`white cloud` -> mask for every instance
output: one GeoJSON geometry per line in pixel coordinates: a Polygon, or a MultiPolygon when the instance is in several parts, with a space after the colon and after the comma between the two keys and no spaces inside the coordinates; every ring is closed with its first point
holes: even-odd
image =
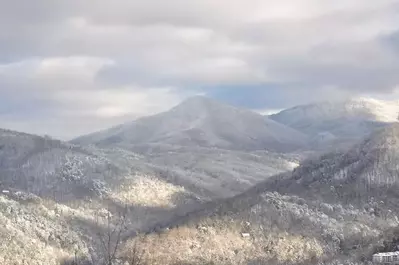
{"type": "Polygon", "coordinates": [[[112,60],[104,58],[86,57],[81,57],[78,56],[74,57],[67,57],[45,58],[39,61],[39,65],[35,74],[40,77],[60,76],[64,75],[67,76],[76,77],[80,76],[83,78],[88,78],[93,79],[95,75],[103,66],[115,64],[112,60]]]}
{"type": "MultiPolygon", "coordinates": [[[[356,94],[389,94],[399,82],[399,55],[393,35],[399,33],[399,0],[366,1],[362,0],[195,0],[190,1],[174,0],[165,1],[107,0],[39,0],[34,3],[21,0],[12,1],[0,0],[0,103],[7,101],[0,109],[0,127],[10,126],[34,132],[44,131],[61,137],[99,129],[139,116],[163,110],[189,95],[231,86],[241,86],[243,95],[251,87],[265,85],[265,92],[253,96],[260,102],[263,96],[266,102],[279,101],[271,106],[253,106],[253,108],[279,108],[288,105],[332,97],[340,97],[356,94]],[[281,91],[270,89],[270,83],[279,87],[281,91]],[[30,108],[25,115],[23,106],[30,108]]],[[[225,93],[227,101],[232,95],[225,93]]]]}
{"type": "Polygon", "coordinates": [[[0,66],[0,80],[7,80],[7,88],[0,89],[3,95],[12,94],[13,105],[20,105],[20,115],[16,117],[9,113],[0,114],[0,121],[5,127],[42,134],[56,135],[64,139],[71,138],[79,134],[87,133],[114,125],[118,122],[126,122],[137,117],[162,111],[176,104],[181,100],[180,96],[174,93],[172,88],[158,87],[146,87],[134,86],[118,87],[96,84],[96,76],[103,66],[114,63],[109,60],[100,58],[78,57],[59,57],[55,58],[46,58],[42,60],[32,60],[0,66]],[[26,114],[23,106],[24,102],[28,102],[38,112],[38,116],[32,118],[28,108],[26,114]],[[31,97],[39,99],[36,103],[31,97]],[[22,82],[24,86],[18,86],[22,82]]]}

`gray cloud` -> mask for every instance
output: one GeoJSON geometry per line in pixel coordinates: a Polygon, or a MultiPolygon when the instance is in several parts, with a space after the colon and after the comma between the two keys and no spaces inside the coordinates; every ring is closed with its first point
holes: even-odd
{"type": "Polygon", "coordinates": [[[0,126],[66,138],[99,129],[143,115],[165,110],[186,97],[198,93],[203,93],[228,102],[255,109],[277,109],[311,101],[359,95],[390,95],[399,84],[399,25],[399,0],[364,1],[360,0],[278,0],[218,0],[170,1],[86,0],[34,1],[20,0],[12,1],[0,0],[0,126]]]}
{"type": "Polygon", "coordinates": [[[384,38],[383,37],[384,42],[387,47],[387,48],[391,49],[398,54],[399,54],[399,30],[389,35],[384,38]]]}

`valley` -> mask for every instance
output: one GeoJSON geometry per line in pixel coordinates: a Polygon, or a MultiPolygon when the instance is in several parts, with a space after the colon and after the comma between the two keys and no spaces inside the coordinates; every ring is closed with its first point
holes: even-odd
{"type": "Polygon", "coordinates": [[[394,103],[365,99],[300,106],[266,117],[251,111],[227,105],[205,97],[193,97],[166,112],[142,118],[102,131],[79,137],[69,142],[4,129],[0,130],[0,236],[5,239],[0,244],[0,264],[103,264],[107,252],[102,241],[108,236],[109,244],[116,249],[113,262],[136,264],[309,264],[366,264],[376,250],[386,247],[388,241],[395,239],[398,224],[399,130],[396,121],[398,107],[394,103]],[[132,263],[140,252],[140,263],[132,263]]]}

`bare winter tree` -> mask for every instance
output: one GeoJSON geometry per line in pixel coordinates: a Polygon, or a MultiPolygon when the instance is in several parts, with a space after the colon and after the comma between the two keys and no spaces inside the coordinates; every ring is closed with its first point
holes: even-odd
{"type": "Polygon", "coordinates": [[[130,249],[126,258],[127,263],[130,265],[146,265],[147,263],[144,256],[145,252],[140,248],[138,241],[135,241],[135,242],[132,248],[130,249]]]}
{"type": "MultiPolygon", "coordinates": [[[[121,247],[123,233],[127,230],[126,224],[127,210],[127,206],[125,205],[124,209],[118,213],[118,216],[113,216],[109,209],[101,219],[103,220],[104,229],[99,229],[97,235],[100,241],[101,247],[101,253],[102,259],[101,264],[106,265],[114,265],[117,259],[117,255],[120,247],[121,247]]],[[[97,219],[97,223],[100,224],[99,217],[98,215],[97,219]]]]}

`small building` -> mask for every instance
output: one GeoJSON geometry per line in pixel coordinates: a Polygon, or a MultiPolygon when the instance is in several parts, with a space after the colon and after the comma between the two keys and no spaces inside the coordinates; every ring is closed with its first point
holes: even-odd
{"type": "Polygon", "coordinates": [[[373,263],[378,264],[386,264],[399,265],[399,251],[395,252],[391,252],[381,253],[374,254],[372,259],[373,263]]]}
{"type": "Polygon", "coordinates": [[[250,234],[248,233],[241,233],[241,236],[244,238],[249,238],[250,236],[250,234]]]}

